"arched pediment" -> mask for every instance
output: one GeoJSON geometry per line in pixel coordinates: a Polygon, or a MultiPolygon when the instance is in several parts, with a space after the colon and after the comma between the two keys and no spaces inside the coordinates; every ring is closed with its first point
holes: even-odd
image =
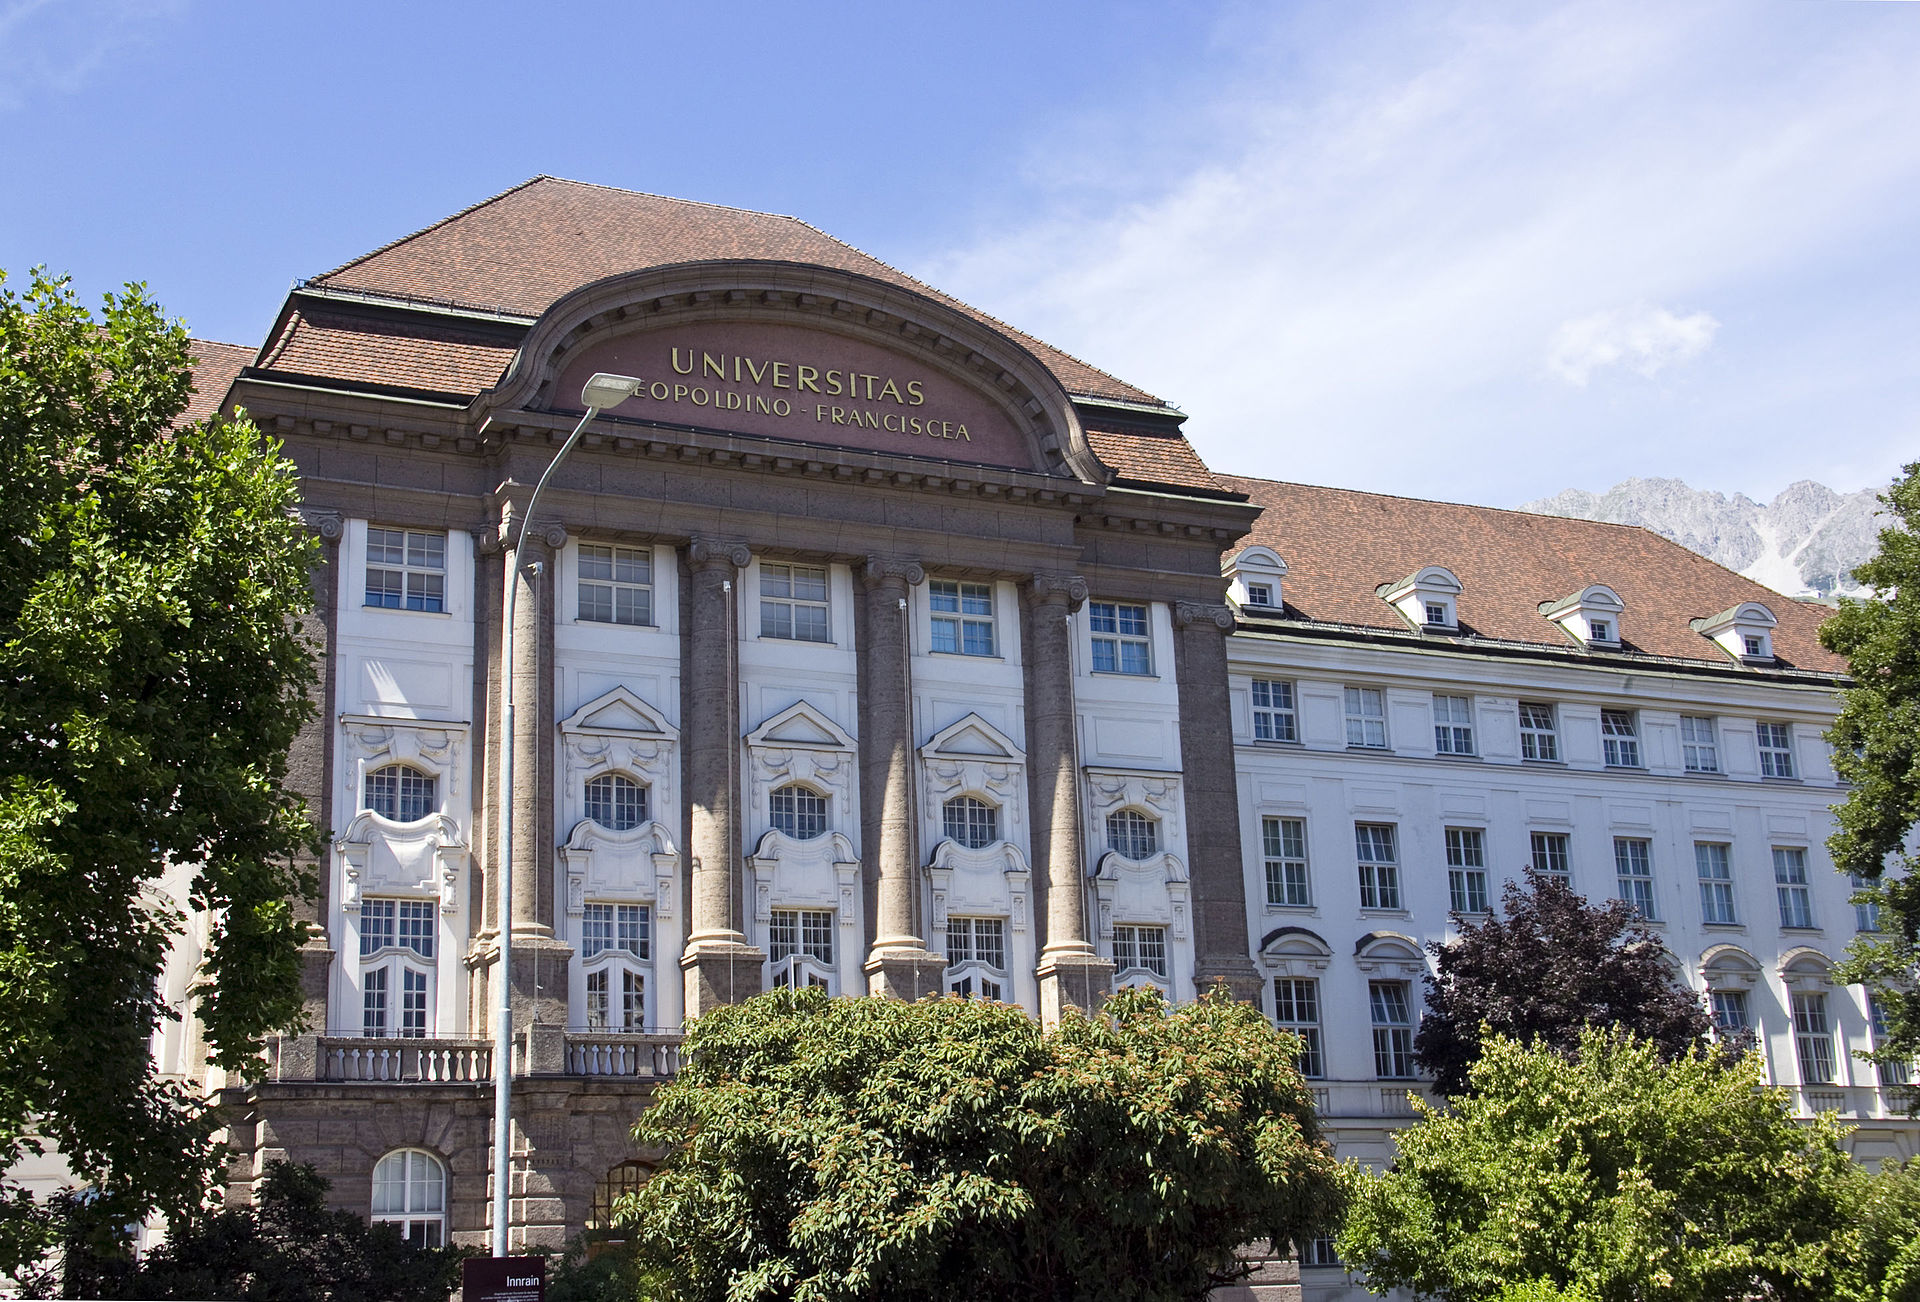
{"type": "Polygon", "coordinates": [[[602,370],[647,381],[640,393],[603,413],[603,419],[998,466],[1106,484],[1108,475],[1091,451],[1069,396],[1051,372],[1018,340],[928,295],[856,273],[779,261],[719,260],[646,268],[586,285],[554,303],[527,334],[501,384],[475,398],[476,420],[515,410],[576,414],[584,380],[602,370]]]}
{"type": "Polygon", "coordinates": [[[581,706],[558,725],[562,734],[640,735],[669,741],[678,739],[678,732],[661,713],[624,686],[617,686],[608,692],[581,706]]]}
{"type": "Polygon", "coordinates": [[[1831,984],[1833,960],[1822,952],[1807,946],[1797,946],[1785,952],[1779,960],[1778,970],[1785,984],[1791,989],[1821,989],[1831,984]]]}
{"type": "Polygon", "coordinates": [[[422,820],[404,823],[391,820],[372,811],[364,810],[357,814],[336,840],[338,846],[364,846],[378,843],[419,842],[448,847],[464,846],[457,821],[443,813],[436,813],[422,820]]]}
{"type": "Polygon", "coordinates": [[[969,714],[936,733],[920,750],[924,759],[988,760],[1009,763],[1024,763],[1024,753],[1012,740],[976,713],[969,714]]]}
{"type": "Polygon", "coordinates": [[[1127,874],[1157,876],[1168,883],[1184,883],[1187,879],[1187,871],[1182,860],[1171,852],[1161,851],[1140,860],[1133,859],[1114,851],[1108,851],[1098,859],[1092,876],[1097,879],[1111,881],[1127,874]]]}
{"type": "Polygon", "coordinates": [[[650,820],[627,830],[612,830],[590,819],[582,819],[574,825],[564,845],[564,849],[577,851],[592,850],[603,846],[635,849],[642,854],[677,855],[671,835],[665,826],[657,820],[650,820]]]}
{"type": "Polygon", "coordinates": [[[802,700],[771,716],[748,734],[746,740],[749,745],[780,748],[850,750],[858,748],[855,739],[822,711],[802,700]]]}
{"type": "Polygon", "coordinates": [[[1354,950],[1356,966],[1364,973],[1378,973],[1408,977],[1424,974],[1426,970],[1425,955],[1418,941],[1404,934],[1386,931],[1375,931],[1359,937],[1354,950]]]}

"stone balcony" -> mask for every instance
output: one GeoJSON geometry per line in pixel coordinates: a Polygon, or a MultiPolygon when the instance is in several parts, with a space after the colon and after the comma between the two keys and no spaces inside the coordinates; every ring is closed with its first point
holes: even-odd
{"type": "MultiPolygon", "coordinates": [[[[443,1037],[378,1038],[336,1034],[276,1037],[269,1045],[263,1081],[378,1083],[410,1085],[491,1082],[495,1070],[491,1039],[443,1037]]],[[[515,1077],[581,1077],[667,1080],[679,1073],[682,1036],[677,1033],[632,1033],[535,1025],[514,1040],[513,1051],[515,1077]]]]}

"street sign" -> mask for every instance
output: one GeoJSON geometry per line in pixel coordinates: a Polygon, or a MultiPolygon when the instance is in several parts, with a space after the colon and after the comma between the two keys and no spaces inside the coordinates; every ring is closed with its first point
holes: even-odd
{"type": "Polygon", "coordinates": [[[542,1257],[467,1258],[462,1264],[462,1302],[544,1302],[546,1258],[542,1257]]]}

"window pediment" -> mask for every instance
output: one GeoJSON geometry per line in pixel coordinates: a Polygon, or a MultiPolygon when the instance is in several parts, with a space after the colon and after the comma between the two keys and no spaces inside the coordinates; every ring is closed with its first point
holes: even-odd
{"type": "Polygon", "coordinates": [[[1379,585],[1375,593],[1399,612],[1414,628],[1438,632],[1453,632],[1458,630],[1458,600],[1464,587],[1450,570],[1442,566],[1427,566],[1394,583],[1379,585]]]}
{"type": "Polygon", "coordinates": [[[747,734],[746,741],[749,746],[803,749],[855,750],[858,744],[853,736],[816,707],[802,700],[773,715],[747,734]]]}
{"type": "Polygon", "coordinates": [[[582,706],[557,725],[563,735],[638,735],[669,741],[678,740],[678,730],[659,712],[625,686],[618,686],[582,706]]]}
{"type": "Polygon", "coordinates": [[[962,760],[996,760],[1018,764],[1024,762],[1024,753],[1011,739],[976,713],[969,714],[936,733],[920,750],[924,759],[948,758],[962,760]]]}
{"type": "Polygon", "coordinates": [[[1623,645],[1622,620],[1625,608],[1623,601],[1614,590],[1603,584],[1593,584],[1579,592],[1540,605],[1539,611],[1581,645],[1606,649],[1617,649],[1623,645]]]}

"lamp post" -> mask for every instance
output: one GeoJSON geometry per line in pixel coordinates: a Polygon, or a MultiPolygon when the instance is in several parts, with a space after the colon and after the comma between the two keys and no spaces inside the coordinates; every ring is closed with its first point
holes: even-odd
{"type": "Polygon", "coordinates": [[[581,398],[585,413],[539,479],[514,536],[511,553],[514,570],[508,574],[503,646],[504,745],[498,900],[498,954],[495,983],[497,989],[494,1058],[495,1100],[491,1256],[507,1257],[511,1174],[511,1087],[512,1076],[511,963],[513,858],[513,813],[515,786],[515,711],[514,694],[515,634],[522,545],[544,490],[588,426],[602,410],[630,398],[644,382],[634,378],[598,372],[583,387],[581,398]]]}

